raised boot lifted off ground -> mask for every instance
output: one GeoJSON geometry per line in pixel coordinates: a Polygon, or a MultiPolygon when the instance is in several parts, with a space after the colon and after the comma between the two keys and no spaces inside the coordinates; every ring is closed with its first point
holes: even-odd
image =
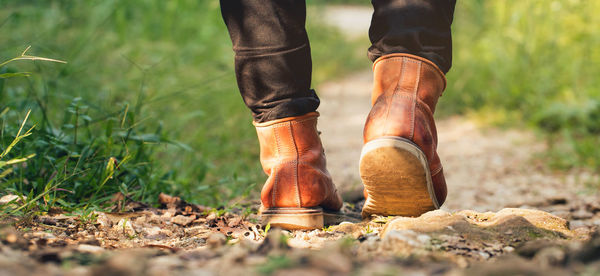
{"type": "Polygon", "coordinates": [[[437,102],[446,86],[446,81],[443,73],[435,64],[426,59],[408,54],[393,54],[383,56],[376,60],[373,65],[374,77],[374,84],[372,96],[372,107],[364,128],[364,144],[360,161],[360,175],[364,185],[366,201],[362,211],[363,218],[373,214],[382,215],[418,216],[428,211],[436,209],[445,201],[447,190],[441,163],[436,151],[437,143],[437,134],[433,116],[437,102]]]}
{"type": "Polygon", "coordinates": [[[328,214],[339,212],[343,202],[326,168],[326,162],[322,144],[316,127],[319,114],[315,111],[302,116],[280,119],[263,123],[254,123],[256,128],[260,144],[260,158],[263,169],[268,178],[261,192],[261,221],[263,225],[269,223],[273,226],[277,226],[287,229],[313,229],[322,228],[327,222],[328,214]]]}

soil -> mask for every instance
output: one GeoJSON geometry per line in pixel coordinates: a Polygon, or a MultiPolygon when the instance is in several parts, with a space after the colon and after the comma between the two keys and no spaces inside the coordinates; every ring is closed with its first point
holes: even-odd
{"type": "MultiPolygon", "coordinates": [[[[0,275],[164,275],[168,274],[197,275],[332,275],[364,274],[457,275],[558,275],[571,274],[592,275],[600,273],[600,196],[597,191],[600,180],[599,175],[580,169],[564,172],[551,171],[538,156],[547,146],[527,130],[503,129],[482,125],[464,116],[438,119],[439,153],[445,168],[449,191],[448,199],[441,210],[429,212],[418,218],[376,217],[361,221],[360,211],[363,200],[357,162],[362,144],[362,126],[369,110],[371,75],[367,70],[317,87],[322,100],[320,126],[329,168],[346,201],[343,210],[348,216],[348,221],[322,229],[310,231],[288,231],[257,226],[256,205],[249,214],[246,210],[218,211],[202,206],[187,203],[176,197],[161,195],[158,209],[116,197],[115,205],[119,212],[98,212],[86,217],[71,217],[56,211],[51,214],[3,221],[0,230],[0,275]]],[[[352,10],[353,16],[370,13],[352,10]]]]}

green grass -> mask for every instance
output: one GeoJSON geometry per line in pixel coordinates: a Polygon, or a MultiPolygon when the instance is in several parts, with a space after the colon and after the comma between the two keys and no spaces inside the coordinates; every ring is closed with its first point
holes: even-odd
{"type": "MultiPolygon", "coordinates": [[[[179,195],[193,202],[214,206],[243,202],[248,194],[255,196],[265,178],[258,160],[258,146],[250,114],[241,101],[234,78],[231,44],[216,1],[120,1],[102,0],[80,1],[33,1],[5,1],[0,14],[0,57],[13,57],[32,44],[31,54],[64,60],[67,64],[32,62],[13,63],[0,68],[0,73],[30,72],[28,77],[0,79],[0,110],[5,110],[0,117],[1,128],[0,149],[4,149],[12,141],[27,110],[33,111],[25,127],[34,127],[30,136],[20,141],[8,157],[36,155],[0,179],[0,194],[17,193],[27,196],[28,207],[20,210],[38,209],[44,211],[53,206],[74,210],[110,206],[110,198],[119,191],[132,199],[154,203],[159,192],[179,195]]],[[[315,83],[353,70],[367,63],[363,52],[357,50],[356,44],[344,40],[340,34],[313,21],[308,27],[313,42],[314,76],[315,83]]]]}
{"type": "Polygon", "coordinates": [[[600,166],[600,107],[600,52],[600,31],[597,27],[600,23],[600,2],[593,1],[458,1],[453,28],[454,48],[454,67],[448,75],[449,86],[440,103],[440,112],[444,114],[474,113],[485,120],[510,126],[533,127],[541,131],[551,143],[550,162],[562,168],[577,166],[586,166],[597,170],[600,166]]]}

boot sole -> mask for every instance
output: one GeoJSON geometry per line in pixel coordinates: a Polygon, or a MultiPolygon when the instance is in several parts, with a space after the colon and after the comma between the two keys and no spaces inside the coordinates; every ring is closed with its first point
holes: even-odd
{"type": "Polygon", "coordinates": [[[426,157],[422,150],[410,140],[399,137],[382,137],[366,143],[363,147],[359,164],[360,175],[368,196],[362,211],[363,219],[372,215],[392,216],[391,215],[415,217],[432,210],[438,209],[439,205],[434,192],[431,175],[426,157]]]}
{"type": "Polygon", "coordinates": [[[299,208],[285,207],[287,208],[268,208],[262,211],[260,215],[260,223],[264,226],[270,223],[270,227],[277,227],[288,230],[306,230],[321,229],[325,226],[338,224],[344,221],[351,221],[356,222],[356,219],[346,216],[339,212],[331,212],[323,211],[322,207],[299,208]]]}

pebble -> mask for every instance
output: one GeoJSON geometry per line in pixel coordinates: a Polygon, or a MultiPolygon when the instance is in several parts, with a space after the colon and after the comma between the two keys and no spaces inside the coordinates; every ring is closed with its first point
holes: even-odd
{"type": "Polygon", "coordinates": [[[423,243],[418,238],[419,235],[415,232],[411,230],[392,230],[387,233],[383,239],[383,242],[388,246],[392,248],[396,248],[415,247],[420,247],[423,243]]]}
{"type": "Polygon", "coordinates": [[[18,203],[20,201],[19,196],[10,194],[6,195],[5,195],[1,197],[0,198],[0,205],[3,205],[8,203],[14,200],[15,200],[15,203],[18,203]]]}
{"type": "Polygon", "coordinates": [[[96,253],[103,252],[105,249],[99,246],[92,245],[86,244],[79,244],[76,250],[83,253],[96,253]]]}
{"type": "Polygon", "coordinates": [[[195,215],[189,216],[178,215],[176,216],[171,218],[171,222],[180,225],[185,226],[189,224],[196,218],[195,215]]]}
{"type": "Polygon", "coordinates": [[[14,233],[10,233],[6,235],[4,239],[7,243],[13,243],[17,242],[18,238],[16,234],[14,233]]]}
{"type": "Polygon", "coordinates": [[[352,262],[345,256],[339,253],[335,252],[328,252],[322,251],[317,254],[313,254],[311,257],[309,262],[315,267],[325,270],[342,274],[346,274],[350,272],[352,268],[352,262]]]}
{"type": "Polygon", "coordinates": [[[578,210],[572,213],[572,218],[578,220],[583,220],[591,218],[595,215],[594,214],[586,210],[582,209],[578,209],[578,210]]]}
{"type": "Polygon", "coordinates": [[[478,251],[478,253],[481,257],[485,259],[488,259],[492,256],[489,253],[481,251],[478,251]]]}
{"type": "Polygon", "coordinates": [[[224,234],[217,232],[210,234],[207,239],[206,242],[209,247],[215,249],[215,248],[219,248],[225,244],[227,240],[226,236],[224,234]]]}
{"type": "Polygon", "coordinates": [[[119,221],[117,225],[113,226],[113,229],[121,233],[125,234],[129,236],[135,236],[136,234],[136,232],[130,220],[124,218],[119,221]]]}
{"type": "Polygon", "coordinates": [[[588,225],[589,224],[585,221],[579,220],[574,220],[569,222],[570,229],[574,229],[583,227],[587,227],[588,225]]]}
{"type": "Polygon", "coordinates": [[[112,227],[112,222],[105,213],[99,212],[94,212],[94,213],[96,216],[96,221],[101,227],[105,227],[108,228],[112,227]]]}
{"type": "Polygon", "coordinates": [[[562,264],[565,260],[566,256],[565,252],[561,249],[557,247],[548,247],[542,249],[535,255],[534,260],[538,262],[541,265],[545,267],[556,266],[562,264]]]}
{"type": "Polygon", "coordinates": [[[514,251],[515,249],[514,247],[510,246],[506,246],[502,249],[505,253],[509,253],[514,251]]]}

